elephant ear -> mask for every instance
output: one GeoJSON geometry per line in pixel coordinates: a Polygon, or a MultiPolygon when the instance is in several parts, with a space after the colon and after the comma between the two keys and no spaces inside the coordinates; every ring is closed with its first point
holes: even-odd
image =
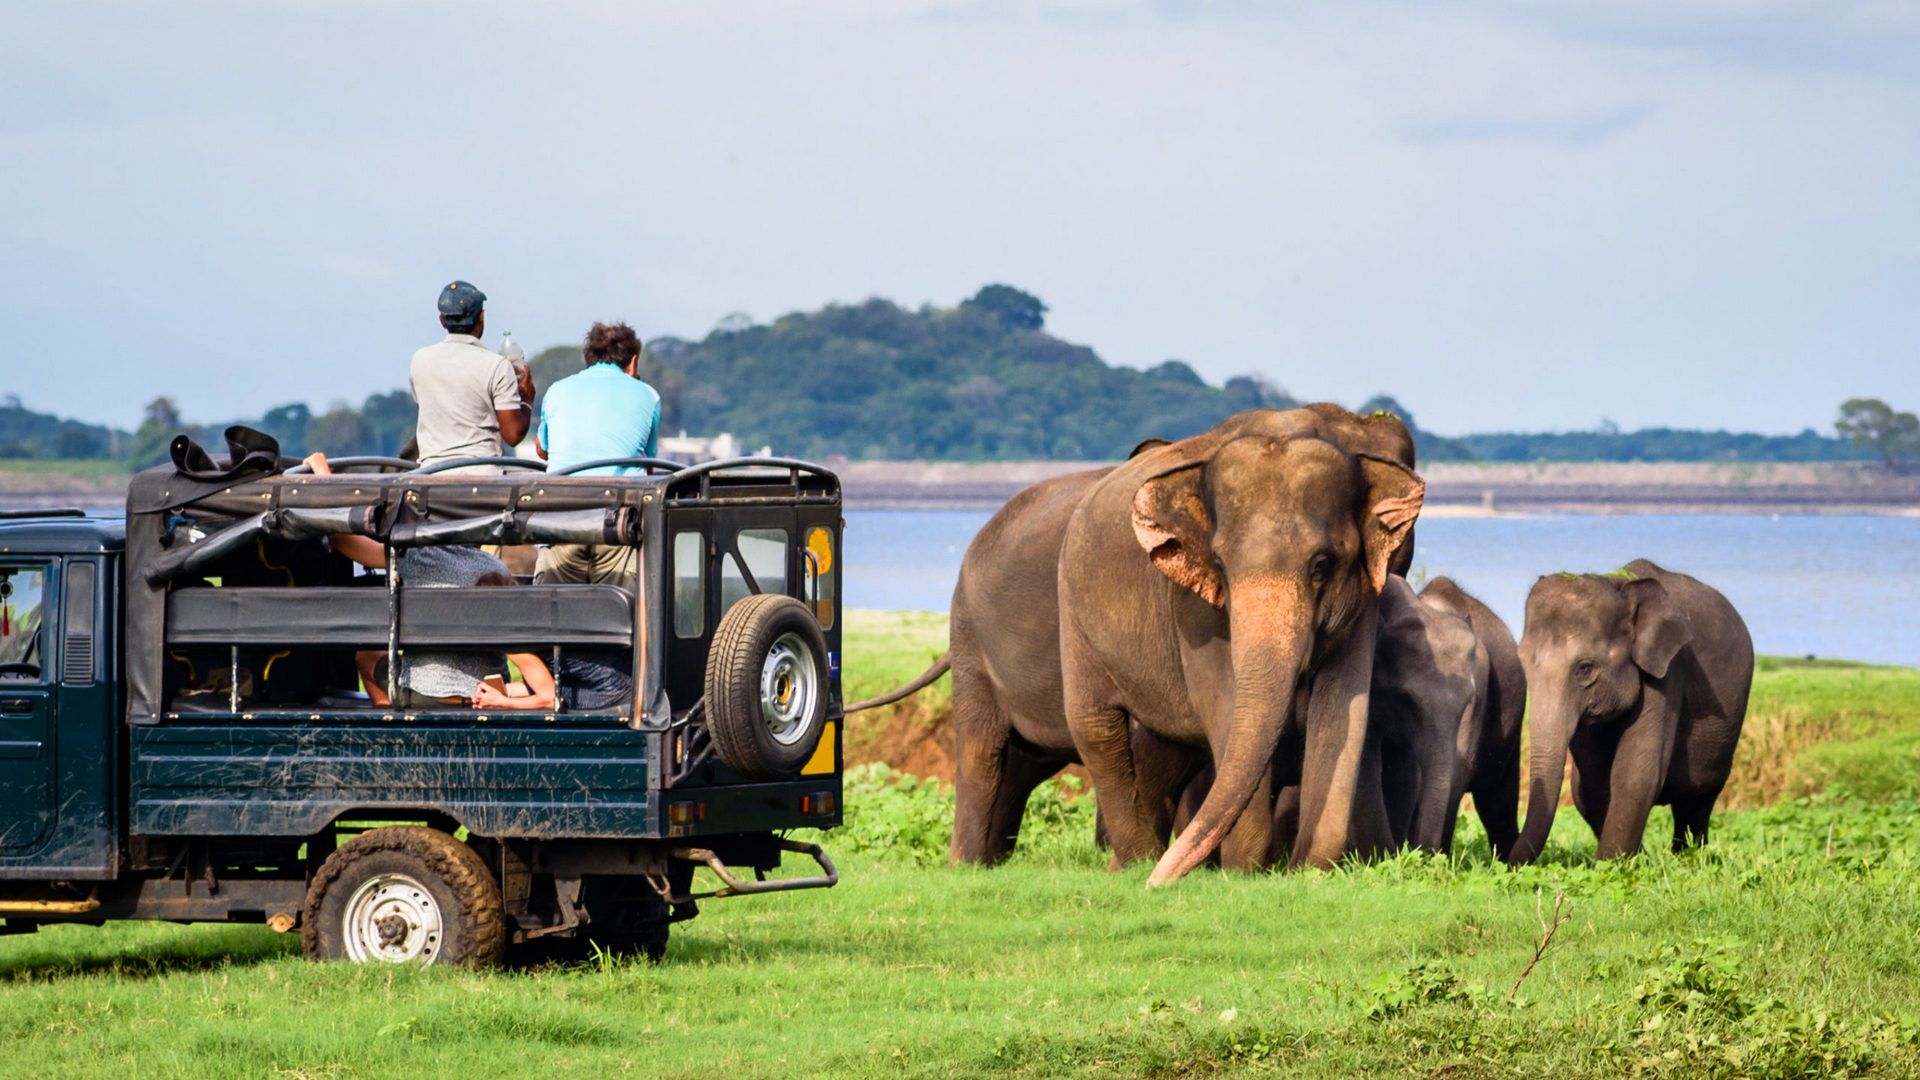
{"type": "Polygon", "coordinates": [[[1363,454],[1359,458],[1366,485],[1364,519],[1362,523],[1364,554],[1370,581],[1376,593],[1384,587],[1395,557],[1410,537],[1424,500],[1424,481],[1408,467],[1386,459],[1363,454]]]}
{"type": "Polygon", "coordinates": [[[1674,656],[1691,641],[1692,633],[1690,622],[1661,583],[1652,579],[1639,579],[1626,582],[1624,591],[1633,611],[1633,631],[1632,656],[1636,665],[1653,678],[1665,678],[1674,656]]]}
{"type": "Polygon", "coordinates": [[[1202,487],[1204,461],[1180,455],[1174,464],[1143,481],[1132,502],[1132,524],[1136,538],[1155,566],[1169,579],[1220,609],[1225,607],[1224,582],[1210,549],[1213,525],[1202,487]]]}

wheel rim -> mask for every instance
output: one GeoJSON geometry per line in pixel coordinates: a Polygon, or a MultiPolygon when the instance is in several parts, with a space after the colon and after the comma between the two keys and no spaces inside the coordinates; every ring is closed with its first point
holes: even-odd
{"type": "Polygon", "coordinates": [[[771,737],[779,745],[790,746],[800,742],[810,726],[819,692],[817,671],[812,651],[797,633],[788,633],[776,640],[764,661],[760,683],[762,716],[771,737]]]}
{"type": "Polygon", "coordinates": [[[351,896],[345,908],[343,934],[348,958],[355,962],[380,962],[424,965],[433,963],[444,945],[444,927],[439,907],[425,886],[407,874],[383,873],[362,884],[351,896]]]}

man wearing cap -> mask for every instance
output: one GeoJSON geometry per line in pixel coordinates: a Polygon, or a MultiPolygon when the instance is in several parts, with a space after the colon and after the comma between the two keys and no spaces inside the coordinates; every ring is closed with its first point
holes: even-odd
{"type": "MultiPolygon", "coordinates": [[[[415,353],[410,365],[410,388],[419,408],[416,435],[421,466],[468,457],[503,456],[523,439],[529,430],[535,391],[530,372],[482,345],[485,295],[471,284],[457,279],[442,290],[438,303],[441,323],[448,337],[415,353]]],[[[497,475],[502,471],[498,466],[467,466],[448,473],[497,475]]]]}

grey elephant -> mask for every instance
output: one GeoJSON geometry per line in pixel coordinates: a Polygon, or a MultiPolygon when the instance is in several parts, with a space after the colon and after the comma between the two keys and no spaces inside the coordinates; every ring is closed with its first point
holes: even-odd
{"type": "Polygon", "coordinates": [[[1482,717],[1481,688],[1490,684],[1489,663],[1467,618],[1417,596],[1404,578],[1392,577],[1382,591],[1371,700],[1373,726],[1380,743],[1381,782],[1394,843],[1432,852],[1450,851],[1459,806],[1478,758],[1482,717]]]}
{"type": "MultiPolygon", "coordinates": [[[[1371,692],[1372,731],[1378,742],[1382,786],[1393,844],[1450,853],[1461,799],[1470,790],[1498,854],[1504,857],[1516,831],[1519,734],[1526,685],[1513,638],[1499,618],[1448,578],[1434,579],[1417,597],[1404,578],[1393,576],[1382,591],[1371,692]]],[[[1195,814],[1212,782],[1212,767],[1194,759],[1188,749],[1136,731],[1134,751],[1142,781],[1179,798],[1160,828],[1181,827],[1195,814]]],[[[1275,769],[1272,850],[1277,856],[1294,844],[1300,802],[1296,779],[1275,769]]]]}
{"type": "MultiPolygon", "coordinates": [[[[1527,705],[1527,680],[1516,642],[1508,626],[1489,608],[1446,576],[1434,578],[1420,590],[1421,603],[1467,620],[1487,665],[1476,699],[1477,744],[1461,751],[1467,773],[1465,790],[1472,795],[1476,815],[1482,823],[1495,858],[1506,859],[1517,837],[1522,725],[1527,705]]],[[[1446,849],[1451,850],[1451,829],[1458,816],[1450,817],[1446,849]]]]}
{"type": "Polygon", "coordinates": [[[1746,711],[1754,667],[1752,640],[1743,619],[1721,593],[1687,575],[1672,573],[1642,558],[1611,574],[1556,574],[1539,579],[1529,594],[1520,651],[1530,689],[1530,775],[1526,822],[1508,860],[1519,865],[1539,857],[1552,826],[1565,762],[1571,755],[1574,805],[1598,837],[1597,858],[1605,859],[1638,853],[1651,807],[1672,806],[1675,850],[1706,840],[1712,808],[1728,778],[1746,711]]]}
{"type": "MultiPolygon", "coordinates": [[[[1013,850],[1028,795],[1042,780],[1081,757],[1066,720],[1064,680],[1060,660],[1061,612],[1059,589],[1060,560],[1069,521],[1088,493],[1120,470],[1100,469],[1049,480],[1025,489],[996,513],[968,546],[952,601],[949,653],[906,687],[852,708],[899,700],[951,669],[953,676],[953,719],[956,801],[951,857],[956,862],[992,863],[1013,850]]],[[[1406,428],[1392,415],[1361,418],[1329,404],[1285,412],[1259,411],[1238,414],[1199,438],[1219,440],[1270,430],[1343,448],[1339,454],[1368,454],[1391,463],[1410,479],[1414,450],[1406,428]]],[[[1093,559],[1091,573],[1111,561],[1114,569],[1151,567],[1148,553],[1134,541],[1093,559]]],[[[1151,439],[1137,450],[1128,464],[1177,444],[1151,439]]],[[[1403,542],[1391,558],[1402,569],[1411,550],[1403,542]]],[[[1163,579],[1147,578],[1144,585],[1164,592],[1163,579]]],[[[1395,522],[1410,537],[1411,519],[1395,522]]],[[[1127,480],[1138,488],[1144,479],[1127,480]]],[[[1405,513],[1417,512],[1417,500],[1405,513]]]]}
{"type": "Polygon", "coordinates": [[[1201,435],[1147,451],[1092,482],[1069,518],[1058,564],[1062,690],[1068,729],[1093,782],[1117,865],[1158,856],[1150,885],[1176,880],[1219,848],[1223,864],[1236,869],[1265,865],[1270,850],[1272,773],[1285,734],[1298,732],[1302,821],[1291,862],[1329,866],[1350,850],[1378,850],[1389,843],[1384,800],[1369,738],[1369,706],[1379,594],[1417,519],[1425,486],[1408,466],[1349,448],[1314,412],[1296,411],[1238,416],[1201,435]],[[1189,826],[1163,854],[1156,827],[1161,807],[1137,782],[1132,751],[1134,724],[1167,741],[1208,748],[1217,778],[1189,826]]]}

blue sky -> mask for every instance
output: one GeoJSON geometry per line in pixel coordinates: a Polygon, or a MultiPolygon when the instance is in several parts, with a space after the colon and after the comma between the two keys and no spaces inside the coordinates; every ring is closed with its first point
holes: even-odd
{"type": "Polygon", "coordinates": [[[162,392],[201,420],[248,415],[292,399],[323,405],[403,384],[407,355],[436,335],[432,299],[446,279],[468,277],[492,296],[490,324],[536,346],[575,339],[596,318],[627,318],[645,335],[699,336],[733,311],[759,318],[872,295],[948,305],[990,280],[1021,285],[1052,305],[1051,329],[1128,365],[1181,357],[1212,380],[1257,371],[1302,397],[1355,402],[1384,389],[1438,432],[1667,424],[1785,431],[1828,426],[1840,399],[1865,393],[1920,407],[1920,6],[1904,3],[1644,2],[1280,5],[1109,2],[509,3],[484,0],[9,4],[0,55],[0,326],[7,344],[0,389],[40,409],[125,425],[162,392]]]}

